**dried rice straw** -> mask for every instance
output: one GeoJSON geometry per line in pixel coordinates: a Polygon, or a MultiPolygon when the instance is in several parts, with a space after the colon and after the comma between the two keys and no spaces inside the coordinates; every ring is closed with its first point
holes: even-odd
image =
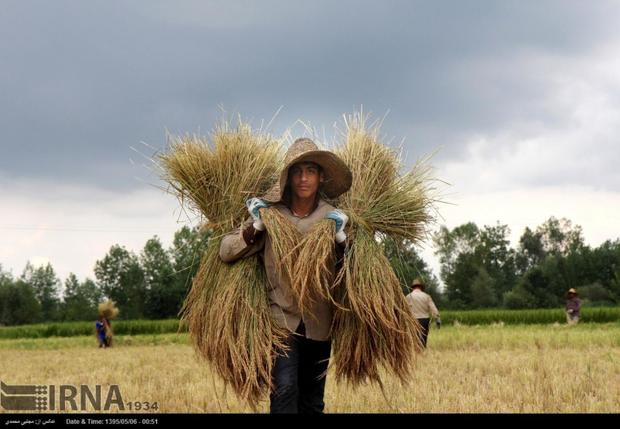
{"type": "Polygon", "coordinates": [[[244,202],[249,196],[262,195],[275,182],[280,161],[280,145],[269,136],[254,132],[249,126],[240,121],[237,128],[231,128],[227,122],[221,123],[212,134],[212,145],[206,139],[196,136],[172,137],[170,151],[159,157],[163,175],[182,204],[197,212],[208,221],[207,227],[214,232],[203,255],[199,271],[194,279],[181,311],[181,321],[187,323],[191,340],[198,355],[211,363],[212,367],[240,398],[247,401],[253,407],[270,392],[271,384],[270,373],[276,354],[283,351],[285,333],[272,318],[269,306],[264,268],[260,265],[257,255],[242,259],[233,264],[223,263],[219,257],[221,237],[243,222],[247,214],[244,202]]]}

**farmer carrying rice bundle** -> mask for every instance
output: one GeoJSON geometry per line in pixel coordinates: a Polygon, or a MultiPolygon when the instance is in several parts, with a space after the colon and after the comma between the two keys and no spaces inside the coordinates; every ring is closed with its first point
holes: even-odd
{"type": "Polygon", "coordinates": [[[107,301],[98,305],[98,318],[95,325],[98,343],[100,348],[112,347],[113,336],[113,332],[111,324],[112,319],[118,316],[119,312],[118,308],[115,305],[114,301],[107,301]]]}
{"type": "Polygon", "coordinates": [[[426,172],[419,164],[401,176],[399,158],[378,140],[378,126],[367,131],[361,114],[347,119],[343,145],[335,152],[320,150],[311,139],[296,139],[281,160],[279,144],[269,136],[253,132],[245,123],[232,130],[226,123],[214,131],[212,145],[197,137],[176,138],[170,152],[160,157],[164,175],[184,205],[188,203],[207,219],[206,227],[213,231],[181,313],[195,348],[241,399],[247,400],[253,408],[268,393],[272,412],[323,412],[326,370],[331,359],[337,381],[343,380],[355,386],[371,381],[381,385],[380,366],[406,383],[410,378],[416,353],[420,350],[419,325],[410,312],[398,281],[383,250],[382,237],[420,241],[430,217],[426,172]]]}
{"type": "MultiPolygon", "coordinates": [[[[335,199],[351,187],[351,171],[333,152],[319,150],[311,139],[302,138],[295,141],[287,152],[279,183],[266,195],[261,198],[252,198],[247,201],[250,216],[242,227],[224,237],[220,249],[220,256],[226,263],[261,252],[269,285],[269,299],[272,315],[278,324],[289,331],[286,341],[288,352],[277,356],[272,373],[271,412],[296,412],[319,413],[324,409],[325,378],[331,351],[330,330],[333,319],[333,304],[329,298],[310,292],[307,308],[300,308],[299,297],[293,289],[290,273],[278,268],[278,259],[274,252],[272,236],[279,234],[277,221],[272,221],[268,228],[262,218],[260,210],[271,206],[283,218],[295,226],[300,233],[295,244],[300,244],[303,234],[307,233],[321,220],[328,219],[334,223],[332,240],[337,256],[331,259],[326,269],[333,283],[336,259],[341,259],[344,252],[346,236],[344,229],[348,219],[345,214],[326,202],[325,198],[335,199]]],[[[319,266],[310,254],[308,260],[299,262],[319,266]]]]}

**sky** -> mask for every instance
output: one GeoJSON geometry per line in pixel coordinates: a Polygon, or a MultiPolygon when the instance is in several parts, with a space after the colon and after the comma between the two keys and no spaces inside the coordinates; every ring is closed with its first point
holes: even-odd
{"type": "MultiPolygon", "coordinates": [[[[208,133],[222,115],[240,115],[257,126],[274,118],[271,129],[276,136],[291,128],[295,138],[305,133],[296,121],[300,118],[318,130],[318,143],[334,141],[334,124],[361,107],[375,118],[385,117],[382,130],[387,142],[402,143],[407,165],[430,155],[435,177],[450,184],[440,186],[442,203],[437,204],[437,224],[452,228],[470,220],[480,225],[508,224],[514,247],[525,227],[535,228],[551,216],[565,217],[582,226],[586,242],[593,246],[620,237],[620,31],[620,3],[571,1],[270,1],[28,1],[0,0],[0,266],[19,277],[28,261],[36,265],[50,262],[63,281],[71,271],[80,278],[93,277],[94,264],[116,243],[139,254],[146,241],[156,234],[167,247],[178,229],[197,220],[183,211],[153,169],[149,157],[166,148],[166,134],[208,133]]],[[[430,240],[419,250],[438,275],[438,265],[430,240]]]]}

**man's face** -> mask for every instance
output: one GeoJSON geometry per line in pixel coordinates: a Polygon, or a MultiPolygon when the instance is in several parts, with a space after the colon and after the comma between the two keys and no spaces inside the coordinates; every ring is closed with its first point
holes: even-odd
{"type": "Polygon", "coordinates": [[[315,196],[318,191],[320,183],[324,180],[323,174],[317,164],[310,162],[295,163],[289,170],[289,184],[290,182],[292,192],[299,198],[310,198],[315,196]]]}

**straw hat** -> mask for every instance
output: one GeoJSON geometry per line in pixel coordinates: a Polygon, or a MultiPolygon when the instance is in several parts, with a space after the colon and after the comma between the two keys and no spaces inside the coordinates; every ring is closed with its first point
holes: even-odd
{"type": "Polygon", "coordinates": [[[577,293],[576,289],[572,288],[570,288],[567,293],[567,294],[571,294],[571,293],[576,295],[577,293]]]}
{"type": "Polygon", "coordinates": [[[311,140],[307,138],[301,138],[296,140],[289,148],[286,153],[284,161],[284,167],[280,173],[279,182],[274,185],[261,199],[273,203],[281,201],[283,197],[284,191],[288,177],[288,172],[291,166],[299,162],[313,162],[321,166],[324,174],[325,180],[322,184],[323,191],[328,198],[335,198],[349,190],[352,183],[352,173],[345,163],[338,156],[332,152],[324,150],[319,150],[316,144],[311,140]]]}
{"type": "Polygon", "coordinates": [[[420,286],[423,290],[425,286],[421,279],[417,278],[412,282],[412,288],[415,288],[416,286],[420,286]]]}

